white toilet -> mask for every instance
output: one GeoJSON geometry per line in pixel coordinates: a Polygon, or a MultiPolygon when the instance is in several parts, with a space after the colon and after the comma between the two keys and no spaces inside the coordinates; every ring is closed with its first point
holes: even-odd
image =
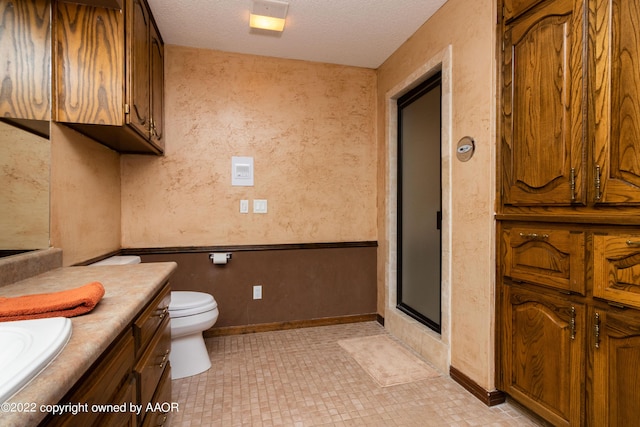
{"type": "MultiPolygon", "coordinates": [[[[202,373],[211,367],[210,359],[204,341],[202,332],[212,327],[217,320],[219,313],[215,299],[209,293],[185,291],[172,291],[169,309],[171,324],[172,343],[170,357],[172,379],[182,378],[202,373]]],[[[141,262],[140,256],[114,256],[91,265],[113,265],[136,264],[141,262]]]]}

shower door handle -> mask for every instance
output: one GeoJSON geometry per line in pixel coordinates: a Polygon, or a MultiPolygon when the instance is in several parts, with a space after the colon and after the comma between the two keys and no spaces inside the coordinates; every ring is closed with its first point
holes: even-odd
{"type": "Polygon", "coordinates": [[[437,230],[441,230],[442,224],[442,215],[441,211],[437,211],[436,214],[436,226],[437,230]]]}

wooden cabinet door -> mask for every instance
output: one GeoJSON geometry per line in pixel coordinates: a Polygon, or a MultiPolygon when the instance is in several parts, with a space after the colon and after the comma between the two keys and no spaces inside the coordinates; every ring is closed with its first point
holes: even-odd
{"type": "Polygon", "coordinates": [[[58,122],[120,126],[124,123],[123,101],[124,59],[122,39],[124,20],[122,13],[118,10],[93,7],[66,2],[56,1],[53,8],[55,20],[52,35],[54,39],[54,55],[53,78],[55,91],[53,109],[54,120],[58,122]]]}
{"type": "Polygon", "coordinates": [[[640,235],[616,234],[618,235],[594,235],[593,240],[594,265],[593,269],[594,273],[593,295],[622,305],[640,308],[640,235]]]}
{"type": "Polygon", "coordinates": [[[584,204],[586,199],[583,181],[583,80],[583,8],[581,0],[556,0],[543,2],[505,26],[502,74],[502,139],[501,143],[502,191],[503,203],[510,205],[559,205],[584,204]]]}
{"type": "Polygon", "coordinates": [[[151,134],[151,141],[156,144],[159,148],[164,149],[164,46],[156,27],[152,23],[150,36],[151,46],[151,109],[152,113],[151,134]]]}
{"type": "Polygon", "coordinates": [[[590,111],[594,116],[594,142],[595,146],[593,171],[594,175],[594,202],[599,203],[626,204],[640,204],[640,73],[640,0],[591,0],[589,14],[593,53],[592,76],[590,82],[591,102],[590,111]]]}
{"type": "Polygon", "coordinates": [[[582,305],[513,285],[504,287],[505,294],[503,312],[503,384],[507,393],[538,414],[557,426],[579,425],[583,411],[584,345],[585,311],[582,305]]]}
{"type": "Polygon", "coordinates": [[[50,86],[51,49],[50,40],[51,17],[50,10],[51,2],[47,0],[0,0],[0,15],[2,19],[0,35],[0,117],[36,120],[50,120],[50,86]]]}
{"type": "Polygon", "coordinates": [[[624,426],[637,425],[640,419],[640,319],[637,314],[633,315],[626,315],[604,310],[594,309],[590,316],[593,322],[593,337],[590,341],[590,345],[593,356],[593,393],[589,403],[592,413],[590,417],[594,426],[624,426]]]}
{"type": "Polygon", "coordinates": [[[128,75],[127,95],[129,105],[128,124],[147,140],[150,136],[151,125],[150,102],[150,84],[149,27],[151,26],[150,17],[146,4],[143,0],[129,0],[129,6],[127,43],[128,47],[127,58],[129,66],[128,75]]]}
{"type": "Polygon", "coordinates": [[[503,238],[505,251],[504,262],[504,275],[515,281],[520,281],[552,287],[564,291],[585,294],[585,232],[531,226],[508,228],[503,231],[503,238]]]}

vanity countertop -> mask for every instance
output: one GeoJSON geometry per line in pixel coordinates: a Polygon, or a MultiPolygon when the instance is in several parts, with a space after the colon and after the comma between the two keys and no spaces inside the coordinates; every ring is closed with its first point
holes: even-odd
{"type": "Polygon", "coordinates": [[[48,405],[57,404],[71,388],[119,335],[129,326],[137,315],[160,289],[177,267],[174,262],[163,262],[129,265],[68,267],[60,268],[14,283],[0,287],[0,297],[11,297],[32,294],[53,292],[75,288],[94,281],[102,283],[105,289],[105,295],[94,310],[84,315],[71,318],[72,324],[72,334],[68,343],[58,357],[26,386],[5,403],[0,405],[0,426],[36,426],[48,413],[40,411],[48,405]]]}

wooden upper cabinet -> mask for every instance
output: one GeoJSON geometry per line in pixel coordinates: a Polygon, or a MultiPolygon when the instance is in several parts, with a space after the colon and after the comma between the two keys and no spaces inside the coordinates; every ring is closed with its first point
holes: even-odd
{"type": "Polygon", "coordinates": [[[585,202],[583,179],[584,136],[583,103],[583,8],[580,0],[559,0],[543,2],[505,25],[502,73],[503,88],[502,109],[502,143],[503,203],[510,205],[563,205],[580,204],[585,202]]]}
{"type": "Polygon", "coordinates": [[[51,51],[50,40],[51,18],[49,0],[0,0],[0,15],[2,19],[0,23],[0,118],[50,121],[50,77],[51,51]]]}
{"type": "Polygon", "coordinates": [[[149,47],[150,33],[149,35],[150,21],[149,12],[143,0],[132,0],[127,3],[130,8],[128,12],[128,43],[127,56],[129,68],[129,83],[127,87],[127,95],[129,106],[128,123],[145,138],[149,138],[151,126],[150,103],[150,87],[149,83],[150,73],[149,47]]]}
{"type": "Polygon", "coordinates": [[[121,40],[124,29],[124,19],[119,10],[92,7],[71,3],[56,1],[54,11],[55,15],[54,52],[55,57],[54,76],[54,120],[58,122],[118,126],[124,122],[122,83],[124,74],[124,52],[121,40]]]}
{"type": "Polygon", "coordinates": [[[590,91],[593,95],[590,99],[591,103],[589,110],[594,117],[594,162],[592,166],[594,175],[594,202],[602,204],[640,204],[640,18],[640,0],[592,0],[589,11],[591,47],[593,62],[591,70],[590,91]]]}
{"type": "Polygon", "coordinates": [[[67,125],[120,152],[131,153],[162,154],[164,150],[164,141],[157,137],[153,122],[163,124],[162,113],[154,109],[155,97],[162,101],[163,82],[155,82],[163,76],[163,59],[155,60],[154,51],[162,50],[162,40],[155,26],[149,7],[145,0],[124,0],[124,10],[97,7],[56,1],[54,82],[55,86],[54,119],[67,125]]]}

